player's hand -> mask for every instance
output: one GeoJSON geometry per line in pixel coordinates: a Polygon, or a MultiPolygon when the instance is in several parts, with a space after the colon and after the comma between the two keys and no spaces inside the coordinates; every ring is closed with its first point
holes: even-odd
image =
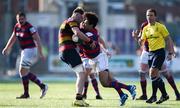
{"type": "Polygon", "coordinates": [[[2,54],[5,55],[9,55],[10,51],[9,49],[5,48],[2,50],[2,54]]]}
{"type": "Polygon", "coordinates": [[[42,61],[44,62],[46,59],[44,55],[42,54],[39,55],[39,56],[42,61]]]}
{"type": "Polygon", "coordinates": [[[96,46],[96,42],[94,40],[90,45],[90,46],[93,50],[96,46]]]}
{"type": "Polygon", "coordinates": [[[133,30],[132,33],[132,37],[136,39],[138,39],[139,31],[137,30],[133,30]]]}
{"type": "Polygon", "coordinates": [[[169,53],[167,56],[167,60],[169,61],[173,59],[174,58],[176,58],[176,54],[173,52],[174,53],[169,53]]]}
{"type": "Polygon", "coordinates": [[[108,57],[111,58],[112,55],[111,52],[109,52],[106,48],[105,52],[108,57]]]}

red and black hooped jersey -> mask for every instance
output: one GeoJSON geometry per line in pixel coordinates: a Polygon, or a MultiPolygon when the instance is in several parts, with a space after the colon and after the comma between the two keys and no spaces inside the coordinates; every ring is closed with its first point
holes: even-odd
{"type": "Polygon", "coordinates": [[[85,31],[86,30],[81,30],[82,32],[86,34],[86,36],[87,36],[91,39],[96,42],[96,46],[93,50],[89,45],[90,44],[83,44],[79,45],[80,51],[80,55],[81,57],[90,58],[94,58],[99,55],[100,51],[100,47],[98,39],[99,39],[99,36],[97,34],[97,30],[96,32],[93,30],[89,32],[85,31]]]}
{"type": "MultiPolygon", "coordinates": [[[[148,26],[148,22],[146,21],[141,24],[140,32],[142,33],[143,29],[147,24],[148,26]]],[[[148,43],[147,39],[144,43],[144,47],[146,51],[149,51],[148,43]]]]}
{"type": "Polygon", "coordinates": [[[31,48],[36,47],[36,46],[34,42],[33,37],[32,37],[34,33],[38,32],[37,31],[30,23],[26,22],[24,25],[20,25],[18,22],[14,27],[14,30],[13,31],[18,39],[20,44],[20,47],[23,49],[27,48],[31,48]]]}
{"type": "Polygon", "coordinates": [[[59,37],[58,35],[59,39],[59,50],[62,51],[66,50],[67,49],[72,49],[76,47],[76,45],[72,40],[72,35],[74,34],[72,30],[73,27],[79,27],[79,24],[71,18],[70,18],[66,20],[61,24],[59,31],[59,37]]]}

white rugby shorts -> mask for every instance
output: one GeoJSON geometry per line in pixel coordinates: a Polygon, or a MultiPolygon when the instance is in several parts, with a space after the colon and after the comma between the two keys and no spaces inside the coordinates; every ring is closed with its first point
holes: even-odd
{"type": "Polygon", "coordinates": [[[38,58],[38,52],[36,47],[34,48],[27,48],[21,51],[21,55],[20,64],[21,67],[28,69],[34,64],[37,62],[38,58]]]}

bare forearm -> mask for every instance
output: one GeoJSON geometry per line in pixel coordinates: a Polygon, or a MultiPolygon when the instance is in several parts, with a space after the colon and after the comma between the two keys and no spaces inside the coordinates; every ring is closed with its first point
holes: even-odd
{"type": "Polygon", "coordinates": [[[99,40],[99,42],[102,48],[107,49],[106,45],[103,39],[100,37],[99,40]]]}
{"type": "Polygon", "coordinates": [[[85,33],[79,32],[76,34],[80,37],[79,38],[86,42],[89,42],[91,40],[84,34],[85,33]]]}
{"type": "Polygon", "coordinates": [[[170,36],[168,36],[166,40],[167,45],[167,49],[169,53],[174,53],[174,45],[172,40],[170,36]]]}
{"type": "Polygon", "coordinates": [[[78,27],[73,27],[72,30],[74,34],[75,35],[76,35],[81,39],[86,42],[89,42],[90,40],[85,34],[80,31],[78,27]]]}
{"type": "Polygon", "coordinates": [[[12,47],[14,44],[16,40],[16,38],[13,34],[8,41],[5,47],[7,49],[13,48],[12,47]]]}
{"type": "Polygon", "coordinates": [[[33,35],[33,37],[36,43],[36,45],[38,49],[39,54],[42,55],[42,46],[40,40],[40,38],[38,34],[34,34],[36,35],[33,35]]]}

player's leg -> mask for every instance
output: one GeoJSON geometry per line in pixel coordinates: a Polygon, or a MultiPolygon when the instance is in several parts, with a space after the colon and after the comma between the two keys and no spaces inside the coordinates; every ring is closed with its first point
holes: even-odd
{"type": "Polygon", "coordinates": [[[162,70],[160,72],[167,80],[169,84],[170,84],[173,89],[176,96],[176,100],[180,100],[180,95],[175,83],[172,73],[168,68],[166,62],[165,62],[162,67],[162,70]]]}
{"type": "Polygon", "coordinates": [[[140,86],[141,84],[142,95],[138,98],[136,99],[139,100],[147,100],[147,94],[146,89],[147,85],[146,74],[147,74],[149,70],[148,61],[148,52],[143,50],[140,58],[140,68],[139,72],[140,76],[140,86]]]}
{"type": "Polygon", "coordinates": [[[83,91],[83,98],[86,99],[87,97],[87,92],[89,84],[89,80],[88,79],[89,75],[91,72],[92,68],[90,64],[89,63],[89,59],[88,58],[84,58],[82,57],[81,59],[83,63],[83,67],[85,70],[84,69],[85,73],[85,81],[83,91]]]}
{"type": "Polygon", "coordinates": [[[75,49],[70,49],[72,50],[67,50],[63,51],[61,55],[60,55],[61,60],[68,64],[76,74],[77,77],[76,82],[76,94],[75,101],[73,103],[74,106],[79,106],[86,107],[90,105],[86,103],[83,99],[83,98],[82,94],[85,81],[85,75],[86,75],[84,71],[81,59],[78,53],[75,49]]]}
{"type": "Polygon", "coordinates": [[[78,106],[82,106],[85,107],[90,105],[86,103],[83,99],[83,95],[82,92],[83,94],[83,89],[86,78],[86,75],[84,71],[83,70],[83,66],[81,65],[79,65],[73,68],[73,69],[76,73],[77,78],[76,83],[76,99],[73,103],[73,105],[78,106]]]}
{"type": "Polygon", "coordinates": [[[29,94],[29,80],[27,76],[29,70],[20,66],[19,69],[19,73],[22,80],[22,81],[24,92],[21,96],[15,98],[18,99],[25,99],[30,97],[29,94]]]}
{"type": "Polygon", "coordinates": [[[87,94],[89,83],[88,76],[90,75],[86,74],[85,79],[85,81],[83,91],[83,98],[86,99],[87,98],[87,94]]]}
{"type": "MultiPolygon", "coordinates": [[[[31,66],[36,63],[38,59],[38,55],[37,48],[32,48],[28,49],[25,49],[24,52],[24,60],[21,62],[23,62],[23,66],[29,69],[30,69],[31,66]]],[[[27,76],[29,80],[30,80],[39,86],[41,90],[41,94],[40,98],[43,98],[45,96],[48,89],[48,86],[41,81],[34,73],[28,71],[27,76]]]]}
{"type": "Polygon", "coordinates": [[[28,78],[29,69],[31,65],[26,63],[27,60],[25,59],[29,58],[27,56],[27,50],[22,50],[21,53],[20,63],[19,68],[19,74],[22,79],[23,89],[24,87],[24,93],[20,96],[15,98],[20,99],[29,98],[30,97],[29,94],[29,76],[28,78]]]}
{"type": "Polygon", "coordinates": [[[97,79],[96,81],[96,73],[92,73],[88,76],[90,76],[91,82],[96,93],[96,99],[102,99],[102,98],[99,91],[97,79]]]}
{"type": "Polygon", "coordinates": [[[146,89],[147,85],[146,75],[148,72],[148,65],[146,64],[141,63],[141,70],[139,71],[140,73],[140,86],[141,84],[142,95],[138,98],[136,99],[139,100],[147,100],[147,93],[146,89]]]}
{"type": "Polygon", "coordinates": [[[152,96],[145,102],[150,103],[152,103],[156,101],[157,100],[156,98],[156,94],[159,87],[160,92],[161,90],[162,95],[159,101],[155,102],[158,104],[159,104],[167,100],[169,96],[167,94],[165,87],[165,85],[162,79],[159,74],[159,70],[160,70],[165,59],[165,53],[164,49],[160,49],[162,50],[159,50],[155,52],[150,52],[149,55],[150,59],[149,60],[149,66],[150,68],[151,66],[150,71],[149,73],[152,81],[152,96]]]}
{"type": "Polygon", "coordinates": [[[124,92],[120,89],[125,88],[132,94],[132,98],[135,99],[136,93],[135,91],[136,87],[132,85],[127,85],[119,82],[113,78],[111,73],[107,70],[106,70],[102,72],[99,72],[99,79],[103,87],[114,88],[118,93],[120,97],[121,106],[124,105],[128,97],[128,95],[124,93],[124,92]]]}
{"type": "MultiPolygon", "coordinates": [[[[113,78],[112,74],[109,72],[108,67],[108,59],[106,54],[100,53],[102,54],[97,55],[99,56],[95,58],[94,61],[96,61],[97,65],[97,72],[99,72],[99,79],[103,87],[107,87],[114,88],[118,93],[120,97],[121,106],[122,105],[124,105],[128,97],[128,95],[124,93],[123,92],[121,89],[121,88],[125,88],[131,90],[132,92],[130,93],[136,94],[135,91],[135,87],[133,86],[129,86],[119,82],[113,78]]],[[[135,95],[133,97],[134,99],[135,95]]]]}

